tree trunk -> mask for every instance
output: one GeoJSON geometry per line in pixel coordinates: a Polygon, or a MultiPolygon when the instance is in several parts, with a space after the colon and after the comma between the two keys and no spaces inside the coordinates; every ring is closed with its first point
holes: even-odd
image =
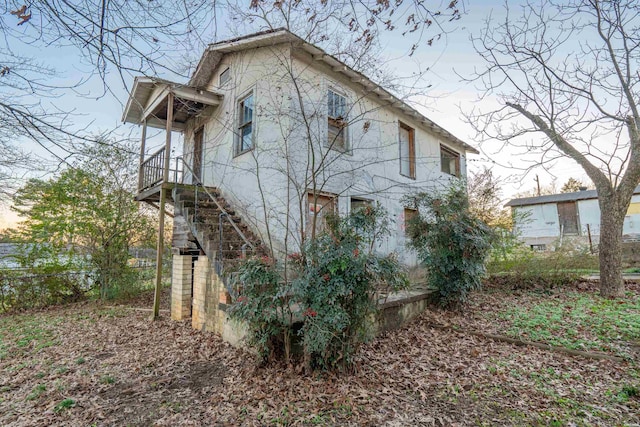
{"type": "Polygon", "coordinates": [[[622,274],[622,235],[625,210],[621,213],[619,207],[615,200],[605,200],[606,196],[601,196],[600,201],[601,218],[600,223],[599,257],[600,269],[600,292],[601,296],[614,298],[624,296],[625,289],[622,274]]]}

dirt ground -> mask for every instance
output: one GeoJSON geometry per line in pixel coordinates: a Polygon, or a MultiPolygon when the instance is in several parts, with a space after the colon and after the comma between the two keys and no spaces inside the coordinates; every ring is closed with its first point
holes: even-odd
{"type": "MultiPolygon", "coordinates": [[[[257,368],[252,353],[230,347],[213,334],[193,331],[188,322],[174,322],[166,318],[150,323],[148,313],[131,307],[150,307],[149,301],[143,298],[118,307],[89,303],[0,317],[0,426],[96,426],[325,425],[416,426],[517,425],[590,426],[639,425],[640,399],[634,392],[640,385],[640,372],[636,359],[619,362],[579,358],[528,347],[519,347],[459,332],[434,329],[429,325],[451,321],[436,311],[430,311],[401,330],[381,336],[361,349],[355,373],[302,376],[295,367],[273,366],[257,368]]],[[[490,304],[484,304],[475,310],[491,310],[490,304]]]]}

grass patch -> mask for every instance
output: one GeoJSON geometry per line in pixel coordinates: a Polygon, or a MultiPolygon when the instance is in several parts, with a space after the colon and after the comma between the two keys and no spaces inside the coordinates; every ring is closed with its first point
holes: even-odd
{"type": "Polygon", "coordinates": [[[520,339],[546,343],[571,349],[605,351],[619,354],[626,343],[640,339],[640,298],[629,296],[625,299],[611,300],[594,295],[572,292],[563,292],[561,297],[550,296],[535,302],[517,306],[512,306],[499,313],[498,317],[507,323],[506,334],[520,339]]]}
{"type": "Polygon", "coordinates": [[[60,413],[75,406],[75,402],[76,403],[73,399],[67,398],[57,404],[54,408],[54,412],[56,413],[60,413]]]}
{"type": "Polygon", "coordinates": [[[44,384],[38,384],[33,390],[27,397],[26,400],[35,400],[39,398],[46,390],[46,385],[44,384]]]}
{"type": "Polygon", "coordinates": [[[0,360],[12,357],[23,355],[30,352],[37,352],[45,348],[57,345],[57,341],[52,328],[61,323],[63,319],[59,317],[47,317],[35,315],[20,315],[18,316],[8,316],[0,318],[0,360]]]}
{"type": "Polygon", "coordinates": [[[109,375],[105,375],[100,378],[100,383],[105,384],[112,384],[116,382],[115,378],[109,375]]]}

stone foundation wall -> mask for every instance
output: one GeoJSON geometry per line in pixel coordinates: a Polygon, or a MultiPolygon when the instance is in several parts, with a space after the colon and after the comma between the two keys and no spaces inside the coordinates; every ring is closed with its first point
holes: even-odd
{"type": "MultiPolygon", "coordinates": [[[[198,330],[218,333],[222,336],[223,340],[235,346],[241,346],[246,333],[246,325],[242,322],[235,322],[229,319],[227,311],[230,298],[222,281],[213,269],[207,256],[201,256],[194,262],[192,272],[192,255],[173,255],[171,314],[173,320],[183,320],[191,316],[192,327],[198,330]]],[[[380,311],[377,317],[371,319],[373,327],[378,333],[395,329],[400,327],[420,314],[426,308],[428,293],[416,291],[404,293],[385,302],[379,307],[380,311]]]]}
{"type": "Polygon", "coordinates": [[[391,300],[383,303],[378,306],[379,310],[374,324],[376,332],[379,333],[398,329],[421,314],[428,306],[430,291],[414,291],[412,292],[402,292],[398,294],[397,299],[391,300]]]}

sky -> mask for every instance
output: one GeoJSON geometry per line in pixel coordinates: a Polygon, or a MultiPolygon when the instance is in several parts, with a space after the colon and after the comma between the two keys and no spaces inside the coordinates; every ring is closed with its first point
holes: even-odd
{"type": "MultiPolygon", "coordinates": [[[[520,160],[515,151],[503,150],[496,154],[497,144],[486,143],[481,146],[477,143],[474,130],[463,119],[463,115],[474,107],[493,107],[496,101],[489,99],[478,104],[478,91],[474,84],[463,82],[460,76],[469,76],[480,63],[480,59],[473,49],[470,37],[479,33],[487,17],[491,14],[495,20],[505,14],[500,2],[477,0],[468,0],[463,6],[462,19],[447,26],[448,34],[429,47],[422,45],[410,59],[406,55],[410,43],[398,33],[382,33],[382,54],[387,58],[396,58],[388,63],[389,67],[399,74],[410,73],[418,69],[429,68],[422,83],[431,85],[426,95],[417,99],[420,105],[416,107],[428,117],[461,139],[480,149],[483,154],[470,156],[468,166],[470,171],[478,170],[485,166],[493,169],[494,173],[503,180],[503,196],[506,200],[517,193],[533,189],[535,175],[539,175],[541,186],[550,185],[555,179],[559,188],[570,176],[586,181],[586,176],[580,167],[570,159],[552,167],[550,171],[538,169],[526,175],[508,168],[510,164],[518,164],[520,160]]],[[[86,127],[96,134],[116,129],[119,134],[137,138],[140,132],[139,127],[122,124],[121,120],[123,108],[128,96],[126,89],[118,77],[113,73],[106,78],[112,93],[104,94],[100,80],[93,79],[84,85],[79,92],[68,91],[56,99],[43,100],[54,108],[74,111],[74,121],[78,127],[86,127]]],[[[88,65],[82,63],[75,48],[45,49],[30,52],[42,61],[55,67],[59,73],[58,82],[65,83],[78,81],[87,75],[88,65]]],[[[224,13],[219,16],[216,34],[218,41],[234,34],[234,23],[225,19],[224,13]]],[[[12,225],[17,218],[5,206],[0,206],[0,229],[12,225]]],[[[26,148],[47,158],[47,155],[33,143],[24,142],[26,148]]],[[[133,80],[133,76],[127,76],[129,86],[133,80]]]]}

